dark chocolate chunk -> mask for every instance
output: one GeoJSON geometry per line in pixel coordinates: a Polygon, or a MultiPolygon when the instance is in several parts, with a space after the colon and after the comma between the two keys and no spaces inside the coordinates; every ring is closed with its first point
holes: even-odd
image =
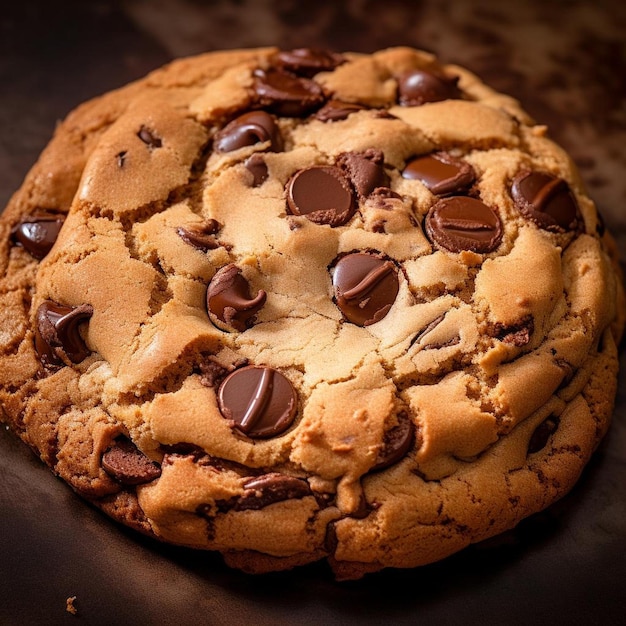
{"type": "Polygon", "coordinates": [[[36,315],[35,348],[40,360],[45,367],[55,367],[64,365],[63,354],[73,363],[79,363],[91,354],[79,332],[79,325],[90,318],[94,312],[91,305],[86,304],[75,307],[61,305],[51,301],[45,301],[39,307],[36,315]]]}
{"type": "Polygon", "coordinates": [[[495,323],[493,331],[493,336],[505,343],[511,344],[517,347],[521,347],[528,344],[531,340],[534,329],[534,320],[531,315],[522,320],[517,324],[506,326],[500,323],[495,323]]]}
{"type": "Polygon", "coordinates": [[[440,72],[418,69],[407,72],[398,78],[399,104],[406,106],[418,106],[427,103],[437,102],[450,99],[460,99],[462,94],[457,85],[459,77],[449,77],[440,72]]]}
{"type": "Polygon", "coordinates": [[[39,260],[43,259],[51,249],[56,241],[61,228],[64,222],[64,216],[58,215],[38,215],[24,218],[21,222],[14,227],[11,233],[12,239],[17,245],[21,246],[35,258],[39,260]]]}
{"type": "Polygon", "coordinates": [[[375,464],[371,471],[377,471],[388,467],[402,459],[410,449],[414,442],[415,438],[415,428],[413,423],[409,416],[406,412],[402,411],[397,416],[398,424],[385,432],[382,446],[379,450],[375,464]]]}
{"type": "Polygon", "coordinates": [[[244,278],[239,268],[232,263],[218,270],[208,285],[206,297],[207,308],[211,321],[217,326],[226,330],[244,331],[252,325],[255,316],[266,302],[266,292],[260,289],[255,297],[251,299],[248,281],[244,278]]]}
{"type": "Polygon", "coordinates": [[[240,116],[233,120],[215,135],[214,147],[217,152],[230,152],[240,148],[270,141],[269,151],[280,152],[283,148],[283,141],[279,129],[273,116],[264,111],[251,111],[240,116]]]}
{"type": "Polygon", "coordinates": [[[264,158],[263,158],[262,154],[254,153],[244,162],[244,167],[253,175],[252,186],[256,187],[260,186],[268,177],[268,168],[264,158]]]}
{"type": "Polygon", "coordinates": [[[311,221],[318,224],[327,224],[332,227],[341,226],[348,222],[355,212],[356,204],[350,183],[340,168],[333,166],[313,166],[298,171],[290,180],[287,185],[287,203],[291,214],[305,216],[311,221]]]}
{"type": "Polygon", "coordinates": [[[370,149],[362,153],[358,153],[352,152],[341,155],[337,162],[338,166],[345,170],[348,174],[353,185],[359,196],[363,198],[369,196],[376,188],[383,187],[388,187],[390,183],[389,177],[384,169],[384,155],[380,150],[370,149]]]}
{"type": "Polygon", "coordinates": [[[153,481],[161,475],[161,470],[158,464],[154,462],[137,448],[127,437],[118,437],[102,456],[102,468],[114,479],[124,485],[135,485],[144,484],[153,481]]]}
{"type": "Polygon", "coordinates": [[[298,405],[296,392],[289,379],[275,369],[264,366],[247,366],[232,372],[222,383],[218,392],[218,399],[220,411],[225,418],[232,421],[233,427],[253,438],[265,438],[278,435],[288,429],[295,417],[298,405]]]}
{"type": "Polygon", "coordinates": [[[244,484],[244,494],[240,496],[233,507],[235,511],[250,510],[257,510],[277,502],[293,499],[299,499],[313,494],[306,480],[278,473],[270,473],[252,478],[244,484]]]}
{"type": "Polygon", "coordinates": [[[178,235],[188,244],[199,250],[205,252],[220,246],[214,236],[220,228],[219,223],[213,219],[209,219],[203,226],[183,227],[179,227],[177,230],[178,235]]]}
{"type": "Polygon", "coordinates": [[[153,131],[149,129],[145,126],[142,126],[137,134],[137,135],[151,150],[153,149],[162,147],[162,140],[153,131]]]}
{"type": "Polygon", "coordinates": [[[558,417],[551,415],[538,426],[533,433],[530,439],[528,447],[528,453],[531,454],[538,452],[546,446],[551,435],[557,430],[559,423],[558,417]]]}
{"type": "Polygon", "coordinates": [[[336,303],[346,319],[351,322],[360,326],[366,326],[376,323],[386,316],[394,302],[399,290],[398,272],[393,262],[370,253],[351,253],[341,258],[335,266],[332,278],[336,303]]]}
{"type": "Polygon", "coordinates": [[[495,210],[476,199],[462,196],[456,196],[440,200],[430,210],[425,219],[425,230],[430,239],[453,253],[467,250],[479,253],[485,253],[493,251],[500,243],[503,231],[501,222],[495,210]]]}
{"type": "Polygon", "coordinates": [[[359,104],[340,101],[331,99],[320,109],[315,113],[314,117],[323,122],[331,122],[344,120],[351,114],[365,109],[365,107],[359,104]]]}
{"type": "Polygon", "coordinates": [[[310,78],[316,74],[323,71],[331,71],[346,61],[343,55],[326,50],[321,49],[301,48],[291,50],[279,52],[276,58],[276,63],[280,68],[293,73],[299,76],[310,78]]]}
{"type": "Polygon", "coordinates": [[[475,180],[475,173],[471,165],[464,160],[454,157],[446,152],[439,152],[415,158],[408,162],[402,172],[403,178],[420,180],[433,194],[442,195],[459,194],[471,186],[475,180]]]}
{"type": "Polygon", "coordinates": [[[547,173],[535,171],[523,171],[514,178],[511,189],[512,196],[520,212],[528,219],[534,222],[541,228],[549,231],[561,233],[569,231],[576,231],[582,226],[582,217],[575,197],[566,181],[547,173]]]}
{"type": "Polygon", "coordinates": [[[309,79],[298,77],[292,74],[277,69],[259,70],[255,71],[254,89],[256,93],[256,100],[259,106],[267,109],[280,116],[293,117],[303,117],[323,105],[325,98],[321,86],[309,79]]]}

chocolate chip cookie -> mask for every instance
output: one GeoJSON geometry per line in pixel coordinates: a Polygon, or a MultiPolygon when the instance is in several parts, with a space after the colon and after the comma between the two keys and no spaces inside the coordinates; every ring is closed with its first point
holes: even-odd
{"type": "Polygon", "coordinates": [[[624,299],[614,245],[567,154],[509,97],[495,92],[462,67],[443,64],[429,53],[401,47],[366,54],[268,48],[211,53],[174,62],[141,80],[82,105],[66,117],[0,220],[0,415],[72,489],[120,522],[166,542],[221,552],[229,565],[257,574],[326,559],[340,580],[388,567],[412,567],[432,562],[511,527],[569,491],[609,425],[616,388],[617,348],[624,321],[624,299]]]}

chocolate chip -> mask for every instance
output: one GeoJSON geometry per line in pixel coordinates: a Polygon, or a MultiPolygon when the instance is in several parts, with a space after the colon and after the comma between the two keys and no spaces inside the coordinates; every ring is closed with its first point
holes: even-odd
{"type": "Polygon", "coordinates": [[[532,454],[540,451],[546,446],[550,436],[557,430],[559,423],[557,416],[551,415],[536,428],[530,439],[528,447],[528,454],[532,454]]]}
{"type": "Polygon", "coordinates": [[[459,77],[449,77],[439,72],[418,69],[407,72],[398,78],[399,104],[406,106],[417,106],[429,103],[443,101],[449,99],[460,99],[462,94],[457,85],[459,77]]]}
{"type": "Polygon", "coordinates": [[[336,164],[347,172],[353,185],[359,196],[363,198],[369,196],[376,188],[383,187],[387,187],[390,183],[389,177],[384,169],[384,155],[380,150],[370,149],[362,153],[351,152],[341,155],[336,164]]]}
{"type": "Polygon", "coordinates": [[[127,437],[118,437],[114,442],[104,453],[102,457],[102,466],[106,473],[124,485],[135,485],[144,484],[153,481],[161,475],[161,470],[158,464],[152,461],[143,453],[127,437]]]}
{"type": "Polygon", "coordinates": [[[398,414],[397,418],[398,424],[385,432],[382,446],[379,450],[375,464],[371,471],[377,471],[388,467],[402,459],[410,449],[414,442],[415,438],[415,427],[409,415],[403,411],[398,414]]]}
{"type": "Polygon", "coordinates": [[[208,285],[206,297],[207,308],[211,321],[219,328],[226,330],[244,331],[252,325],[255,316],[266,302],[266,292],[260,289],[255,297],[251,299],[248,281],[244,278],[239,268],[232,263],[218,270],[208,285]]]}
{"type": "Polygon", "coordinates": [[[320,109],[315,113],[314,117],[323,122],[331,122],[345,120],[351,114],[365,109],[364,106],[354,103],[350,103],[331,99],[320,109]]]}
{"type": "Polygon", "coordinates": [[[479,253],[485,253],[493,251],[500,243],[502,236],[502,227],[500,219],[494,210],[477,199],[461,196],[455,196],[438,201],[430,210],[425,219],[425,230],[430,239],[450,251],[457,252],[467,250],[479,253]]]}
{"type": "Polygon", "coordinates": [[[232,372],[222,383],[218,392],[219,407],[223,416],[232,422],[234,427],[252,438],[266,438],[281,434],[292,424],[297,411],[297,397],[295,389],[289,380],[277,370],[264,366],[247,366],[232,372]]]}
{"type": "Polygon", "coordinates": [[[279,129],[273,116],[264,111],[252,111],[237,117],[216,134],[214,140],[214,147],[217,152],[230,152],[246,146],[250,146],[260,143],[270,142],[269,150],[275,152],[281,151],[283,147],[283,141],[279,129]]]}
{"type": "Polygon", "coordinates": [[[298,171],[290,180],[287,185],[287,203],[291,214],[304,216],[316,224],[326,224],[332,227],[340,226],[348,222],[355,212],[356,207],[352,189],[350,183],[340,168],[333,166],[313,166],[298,171]]]}
{"type": "Polygon", "coordinates": [[[408,162],[402,172],[402,178],[420,180],[433,194],[442,195],[459,194],[471,186],[475,180],[475,173],[471,165],[464,160],[454,157],[446,152],[439,152],[415,158],[408,162]]]}
{"type": "Polygon", "coordinates": [[[530,342],[534,328],[534,320],[531,315],[522,320],[517,324],[506,326],[500,323],[495,324],[492,334],[495,338],[506,343],[519,347],[526,345],[530,342]]]}
{"type": "Polygon", "coordinates": [[[259,187],[268,177],[268,167],[262,155],[258,153],[253,153],[244,163],[244,167],[253,175],[252,186],[255,187],[259,187]]]}
{"type": "Polygon", "coordinates": [[[22,247],[36,259],[41,260],[46,256],[53,246],[64,223],[64,217],[60,215],[40,215],[27,217],[14,227],[11,232],[12,240],[18,245],[22,247]]]}
{"type": "Polygon", "coordinates": [[[321,86],[309,79],[298,77],[292,74],[275,69],[261,70],[255,70],[254,89],[256,93],[256,100],[259,106],[267,109],[280,116],[293,117],[301,117],[320,107],[326,101],[321,86]]]}
{"type": "Polygon", "coordinates": [[[276,58],[276,63],[280,68],[301,76],[309,78],[322,71],[331,71],[346,61],[344,56],[327,50],[306,48],[298,48],[292,50],[279,52],[276,58]]]}
{"type": "Polygon", "coordinates": [[[346,319],[351,322],[360,326],[366,326],[378,322],[386,316],[395,300],[399,289],[398,273],[396,267],[392,261],[369,253],[351,253],[341,258],[335,266],[332,278],[336,303],[346,319]]]}
{"type": "Polygon", "coordinates": [[[35,348],[40,360],[45,367],[56,367],[64,364],[63,354],[73,363],[78,363],[85,359],[90,353],[79,332],[79,325],[92,316],[93,312],[91,305],[86,304],[75,307],[61,305],[49,300],[42,303],[38,308],[36,316],[35,348]]]}
{"type": "Polygon", "coordinates": [[[306,480],[278,473],[269,473],[249,480],[244,484],[244,494],[238,498],[233,507],[235,511],[252,510],[257,510],[277,502],[294,499],[299,499],[313,494],[306,480]]]}
{"type": "Polygon", "coordinates": [[[141,127],[137,135],[151,150],[153,149],[162,147],[162,140],[152,131],[145,126],[141,126],[141,127]]]}
{"type": "Polygon", "coordinates": [[[517,207],[524,216],[534,222],[542,229],[559,233],[578,230],[582,224],[582,220],[578,205],[574,195],[566,181],[547,173],[535,171],[523,171],[516,176],[512,183],[511,192],[517,207]]]}
{"type": "Polygon", "coordinates": [[[203,252],[220,247],[214,236],[220,228],[219,223],[213,219],[209,219],[203,226],[181,227],[177,228],[177,233],[186,243],[203,252]]]}

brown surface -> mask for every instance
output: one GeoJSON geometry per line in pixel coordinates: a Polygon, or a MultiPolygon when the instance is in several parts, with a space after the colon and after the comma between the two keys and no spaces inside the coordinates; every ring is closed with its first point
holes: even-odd
{"type": "MultiPolygon", "coordinates": [[[[418,571],[379,573],[357,583],[336,585],[323,565],[309,566],[295,573],[253,578],[227,569],[216,556],[158,545],[114,524],[73,495],[13,436],[0,428],[0,624],[113,623],[205,624],[220,623],[453,623],[461,617],[465,623],[620,623],[626,610],[623,582],[626,573],[626,374],[622,372],[613,429],[572,494],[499,539],[418,571]],[[66,611],[66,599],[76,595],[77,617],[66,611]]],[[[309,44],[368,52],[387,45],[406,44],[433,50],[446,62],[462,63],[499,89],[519,97],[534,117],[549,124],[552,136],[571,151],[609,227],[613,228],[626,257],[626,39],[626,6],[616,2],[545,2],[534,0],[505,3],[498,0],[352,1],[310,3],[309,13],[296,0],[220,2],[185,0],[41,3],[14,3],[0,18],[0,204],[4,204],[51,135],[55,122],[82,100],[137,78],[173,57],[217,48],[274,44],[287,48],[309,44]]]]}

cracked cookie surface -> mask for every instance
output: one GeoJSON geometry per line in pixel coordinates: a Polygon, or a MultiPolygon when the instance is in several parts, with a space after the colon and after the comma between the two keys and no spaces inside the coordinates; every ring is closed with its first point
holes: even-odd
{"type": "Polygon", "coordinates": [[[569,491],[609,424],[615,394],[618,344],[623,325],[623,294],[611,241],[570,159],[512,98],[492,91],[464,68],[439,63],[431,54],[402,47],[368,55],[268,48],[215,53],[179,60],[128,86],[82,105],[67,117],[1,218],[0,297],[0,416],[76,491],[119,521],[164,541],[223,552],[226,562],[250,572],[278,571],[327,557],[338,578],[352,578],[386,567],[411,567],[431,562],[507,529],[569,491]]]}

